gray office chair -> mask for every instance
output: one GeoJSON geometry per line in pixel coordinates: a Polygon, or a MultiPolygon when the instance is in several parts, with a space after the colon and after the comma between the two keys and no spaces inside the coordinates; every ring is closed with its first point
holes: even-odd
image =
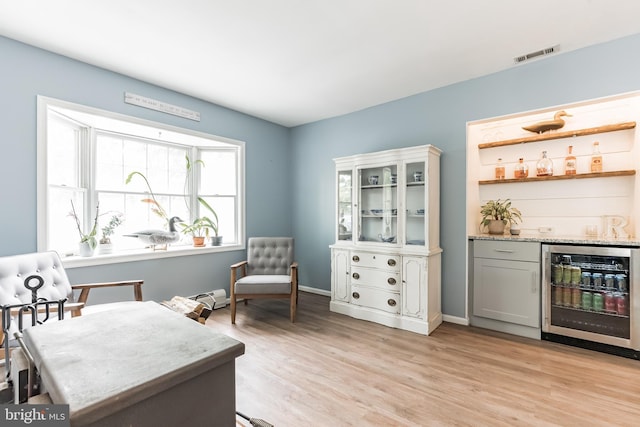
{"type": "Polygon", "coordinates": [[[248,239],[247,260],[231,265],[230,292],[231,316],[231,323],[235,325],[236,305],[237,299],[244,299],[245,305],[249,299],[260,298],[288,298],[290,302],[290,321],[295,323],[298,287],[298,264],[294,260],[294,239],[287,237],[253,237],[248,239]]]}

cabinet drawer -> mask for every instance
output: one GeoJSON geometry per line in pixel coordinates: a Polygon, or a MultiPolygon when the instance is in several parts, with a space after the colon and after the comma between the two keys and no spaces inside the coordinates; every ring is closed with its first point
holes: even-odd
{"type": "Polygon", "coordinates": [[[365,252],[353,251],[351,254],[351,265],[354,266],[400,271],[400,256],[365,252]]]}
{"type": "Polygon", "coordinates": [[[399,292],[400,288],[400,273],[395,271],[381,270],[375,270],[367,268],[356,267],[352,267],[351,272],[351,283],[357,285],[365,285],[385,290],[399,292]]]}
{"type": "Polygon", "coordinates": [[[395,314],[400,314],[400,297],[399,293],[395,293],[367,287],[355,285],[351,285],[351,304],[375,309],[395,314]]]}
{"type": "Polygon", "coordinates": [[[541,247],[539,242],[519,242],[492,240],[474,240],[474,258],[486,258],[523,261],[540,262],[541,247]]]}

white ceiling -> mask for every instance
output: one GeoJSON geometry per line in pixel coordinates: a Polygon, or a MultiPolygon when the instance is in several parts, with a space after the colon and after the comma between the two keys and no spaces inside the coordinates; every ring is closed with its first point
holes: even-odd
{"type": "Polygon", "coordinates": [[[558,54],[640,32],[640,0],[250,0],[0,0],[0,35],[14,39],[286,126],[294,126],[355,111],[436,88],[514,67],[513,57],[560,44],[558,54]]]}

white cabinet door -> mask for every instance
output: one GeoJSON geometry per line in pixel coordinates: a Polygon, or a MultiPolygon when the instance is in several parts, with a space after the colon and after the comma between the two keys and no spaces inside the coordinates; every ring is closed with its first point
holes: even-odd
{"type": "Polygon", "coordinates": [[[474,298],[473,315],[533,327],[540,327],[540,296],[539,263],[485,258],[476,258],[474,260],[474,271],[473,294],[474,298]]]}
{"type": "Polygon", "coordinates": [[[420,318],[424,318],[427,295],[426,290],[426,274],[427,270],[426,265],[426,258],[422,257],[417,257],[405,256],[402,260],[402,274],[403,278],[402,285],[402,315],[420,318]]]}
{"type": "Polygon", "coordinates": [[[338,301],[343,301],[348,302],[350,289],[349,270],[350,263],[349,250],[332,249],[332,254],[332,299],[338,301]]]}

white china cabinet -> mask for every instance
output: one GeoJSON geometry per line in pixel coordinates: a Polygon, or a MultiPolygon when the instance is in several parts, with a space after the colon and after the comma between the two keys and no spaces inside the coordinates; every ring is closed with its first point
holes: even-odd
{"type": "Polygon", "coordinates": [[[432,145],[419,146],[351,156],[336,159],[336,231],[335,242],[331,247],[332,289],[330,307],[332,311],[389,326],[429,335],[442,322],[441,303],[441,249],[439,245],[439,159],[441,151],[432,145]]]}

